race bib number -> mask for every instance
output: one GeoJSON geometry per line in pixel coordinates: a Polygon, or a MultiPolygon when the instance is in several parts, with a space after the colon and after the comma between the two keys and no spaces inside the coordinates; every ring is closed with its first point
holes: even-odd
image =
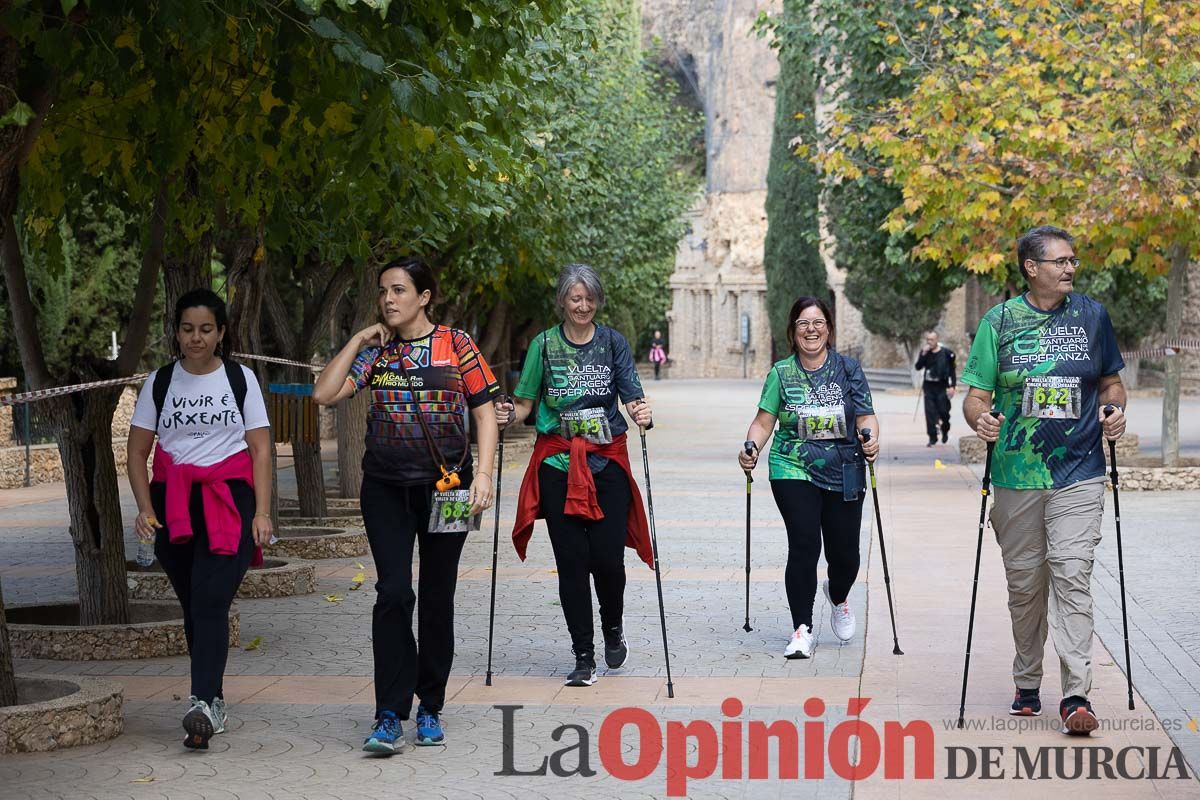
{"type": "Polygon", "coordinates": [[[798,437],[801,441],[842,439],[846,436],[846,427],[845,408],[841,405],[831,405],[829,406],[804,406],[797,411],[798,437]]]}
{"type": "Polygon", "coordinates": [[[435,491],[432,496],[431,513],[428,527],[429,533],[462,533],[480,530],[482,514],[470,515],[469,489],[457,489],[448,491],[435,491]]]}
{"type": "Polygon", "coordinates": [[[1081,394],[1081,379],[1077,377],[1037,376],[1027,376],[1024,381],[1022,401],[1022,416],[1049,419],[1076,419],[1080,418],[1081,394]]]}
{"type": "Polygon", "coordinates": [[[563,437],[569,439],[579,436],[592,443],[602,445],[610,444],[612,440],[610,424],[604,409],[600,408],[590,408],[562,413],[560,420],[560,429],[563,437]]]}

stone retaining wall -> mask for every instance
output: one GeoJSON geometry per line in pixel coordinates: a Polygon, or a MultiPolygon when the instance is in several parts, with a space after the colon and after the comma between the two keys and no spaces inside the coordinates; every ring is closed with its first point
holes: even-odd
{"type": "MultiPolygon", "coordinates": [[[[177,602],[165,603],[146,603],[141,605],[170,606],[180,613],[177,619],[119,625],[82,626],[70,625],[17,624],[10,621],[8,625],[12,652],[17,657],[80,661],[154,658],[187,654],[187,645],[182,614],[177,602]]],[[[235,605],[229,613],[229,647],[240,645],[240,615],[235,605]]],[[[9,606],[8,611],[11,619],[11,612],[22,606],[9,606]]]]}
{"type": "MultiPolygon", "coordinates": [[[[239,587],[236,597],[243,599],[286,597],[314,592],[316,587],[315,565],[308,562],[283,560],[282,566],[250,569],[239,587]]],[[[163,600],[175,598],[174,590],[165,573],[157,569],[144,572],[132,568],[126,573],[130,598],[141,600],[163,600]]]]}
{"type": "Polygon", "coordinates": [[[366,554],[369,548],[368,540],[364,530],[283,528],[276,532],[279,540],[265,548],[264,552],[269,555],[311,560],[360,557],[366,554]],[[307,531],[314,531],[327,530],[325,535],[297,535],[307,531]]]}
{"type": "Polygon", "coordinates": [[[63,695],[52,699],[0,708],[0,753],[41,752],[106,741],[120,735],[124,728],[122,709],[123,697],[120,685],[110,681],[94,678],[72,677],[68,679],[48,679],[40,677],[18,675],[16,679],[19,699],[33,688],[44,690],[51,684],[62,684],[63,695]]]}

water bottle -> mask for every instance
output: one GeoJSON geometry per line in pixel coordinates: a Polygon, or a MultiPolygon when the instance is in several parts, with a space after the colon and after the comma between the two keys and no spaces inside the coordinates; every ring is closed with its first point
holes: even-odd
{"type": "Polygon", "coordinates": [[[147,540],[139,538],[138,543],[136,557],[136,563],[141,567],[148,567],[152,565],[155,559],[154,548],[154,539],[147,540]]]}

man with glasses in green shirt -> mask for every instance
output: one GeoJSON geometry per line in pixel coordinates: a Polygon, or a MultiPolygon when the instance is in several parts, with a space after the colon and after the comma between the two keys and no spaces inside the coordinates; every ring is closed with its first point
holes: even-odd
{"type": "Polygon", "coordinates": [[[1018,240],[1018,265],[1028,284],[1027,291],[990,309],[981,321],[961,381],[971,387],[964,404],[964,418],[985,442],[995,442],[991,477],[996,488],[991,520],[1005,565],[1016,655],[1013,670],[1016,693],[1010,714],[1028,716],[1041,714],[1040,688],[1045,639],[1049,630],[1060,658],[1062,687],[1060,714],[1064,733],[1086,735],[1099,725],[1090,704],[1093,610],[1090,583],[1095,547],[1100,542],[1105,484],[1104,439],[1115,440],[1125,432],[1126,393],[1118,373],[1124,366],[1109,315],[1101,304],[1072,290],[1078,262],[1070,233],[1050,225],[1030,229],[1018,240]],[[1055,611],[1050,623],[1048,607],[1055,611]]]}

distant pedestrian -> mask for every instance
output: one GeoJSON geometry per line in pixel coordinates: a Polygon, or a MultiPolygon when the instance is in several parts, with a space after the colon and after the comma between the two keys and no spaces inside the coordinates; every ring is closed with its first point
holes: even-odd
{"type": "Polygon", "coordinates": [[[183,719],[186,747],[206,750],[211,735],[223,733],[228,719],[222,686],[228,651],[230,606],[251,562],[261,563],[261,547],[273,536],[270,503],[273,472],[268,415],[258,381],[249,369],[228,359],[226,304],[208,288],[186,292],[176,304],[174,320],[177,360],[151,373],[140,392],[131,422],[128,443],[127,473],[138,509],[134,532],[144,541],[154,538],[154,551],[182,606],[190,661],[191,704],[183,719]],[[154,446],[153,483],[146,465],[154,446]]]}
{"type": "Polygon", "coordinates": [[[926,447],[933,447],[937,442],[939,423],[941,432],[941,443],[947,443],[950,426],[951,399],[956,392],[956,356],[953,350],[940,345],[937,332],[932,330],[925,335],[925,342],[914,368],[924,370],[923,390],[928,441],[926,447]]]}
{"type": "Polygon", "coordinates": [[[649,360],[654,364],[654,376],[655,380],[660,380],[660,373],[662,365],[666,363],[668,358],[665,348],[665,343],[660,330],[655,330],[651,344],[649,354],[649,360]]]}

